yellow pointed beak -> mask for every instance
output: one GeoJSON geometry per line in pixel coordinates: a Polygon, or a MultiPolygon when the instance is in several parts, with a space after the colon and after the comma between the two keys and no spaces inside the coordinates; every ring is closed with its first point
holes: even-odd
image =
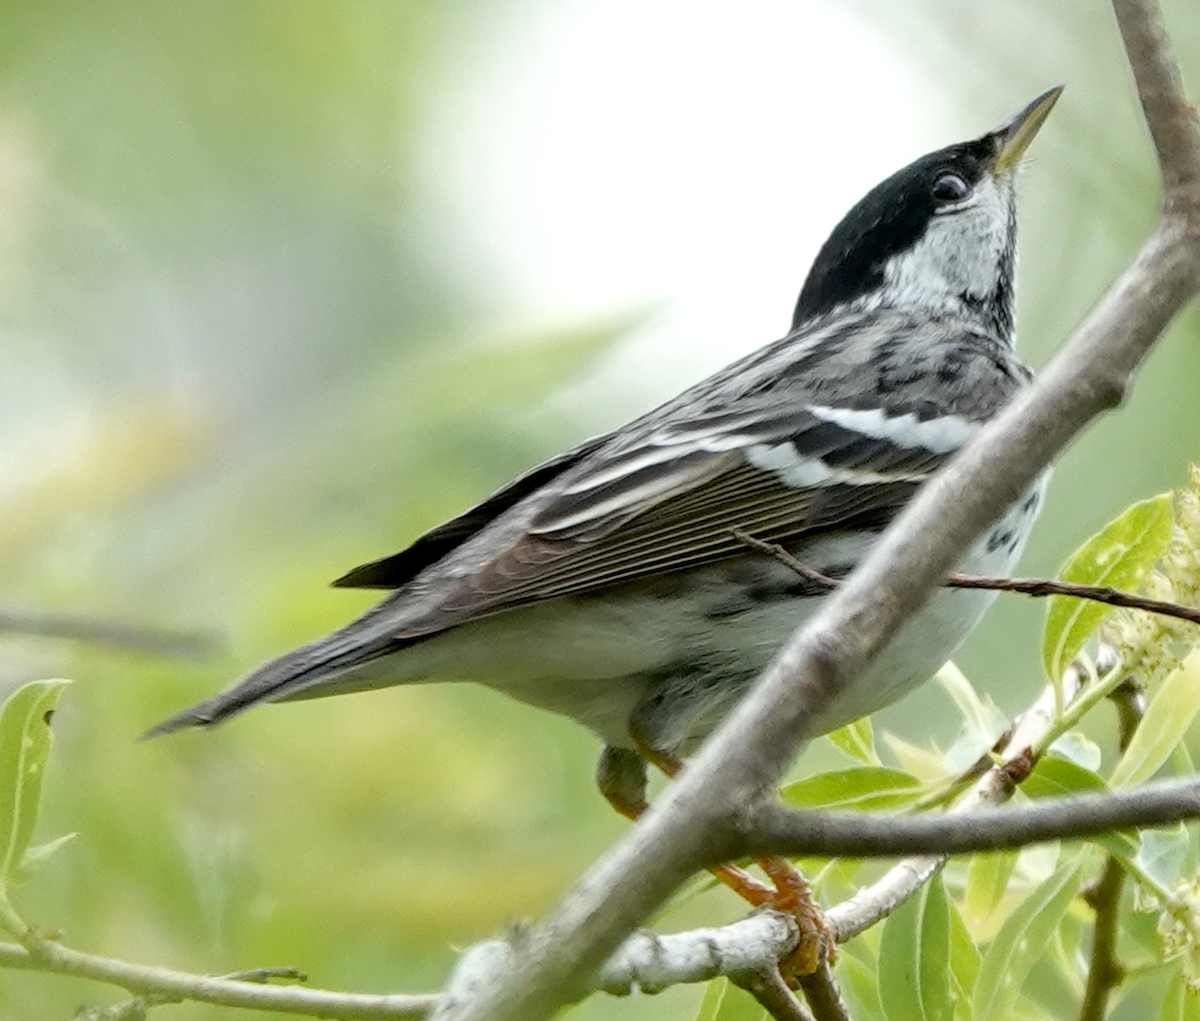
{"type": "Polygon", "coordinates": [[[1052,109],[1063,90],[1063,86],[1058,86],[1039,96],[1007,123],[998,128],[993,134],[998,140],[998,149],[994,161],[995,173],[1009,173],[1013,171],[1052,109]]]}

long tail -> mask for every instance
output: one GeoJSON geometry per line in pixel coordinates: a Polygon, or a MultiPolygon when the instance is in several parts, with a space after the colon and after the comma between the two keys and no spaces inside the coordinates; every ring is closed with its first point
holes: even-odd
{"type": "Polygon", "coordinates": [[[265,663],[221,692],[177,714],[149,729],[140,738],[144,740],[188,728],[213,726],[257,704],[324,695],[367,685],[338,684],[337,678],[348,671],[380,658],[403,644],[394,638],[394,626],[379,627],[380,621],[372,610],[341,630],[293,650],[265,663]]]}

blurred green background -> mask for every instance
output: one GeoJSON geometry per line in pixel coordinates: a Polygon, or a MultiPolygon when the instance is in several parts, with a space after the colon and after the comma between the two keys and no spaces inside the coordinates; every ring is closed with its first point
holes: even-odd
{"type": "MultiPolygon", "coordinates": [[[[1069,87],[1035,148],[1022,199],[1021,349],[1041,365],[1127,259],[1156,217],[1156,177],[1110,14],[1104,5],[1026,0],[708,4],[530,0],[150,3],[0,2],[0,599],[9,609],[214,634],[219,651],[196,659],[3,632],[0,686],[46,675],[76,678],[59,714],[41,834],[80,833],[20,896],[23,912],[79,949],[206,972],[294,964],[321,986],[376,992],[437,989],[458,948],[544,910],[625,827],[591,787],[597,742],[577,727],[476,688],[421,687],[258,711],[218,731],[137,744],[138,732],[269,655],[342,623],[370,600],[326,585],[350,566],[394,550],[542,457],[652,405],[723,362],[779,335],[821,236],[870,185],[925,150],[986,131],[1048,85],[1069,87]]],[[[1192,307],[1146,367],[1129,402],[1064,456],[1024,569],[1047,574],[1089,533],[1132,500],[1177,485],[1200,452],[1200,326],[1192,307]]],[[[958,662],[1007,712],[1019,709],[1039,686],[1040,607],[1014,599],[1001,603],[958,662]]],[[[56,1018],[120,996],[90,983],[0,972],[0,1019],[56,1018]]],[[[956,725],[948,703],[931,687],[884,714],[884,724],[913,742],[951,743],[956,725]]],[[[571,1014],[579,1018],[689,1018],[700,992],[687,988],[635,1003],[595,998],[571,1014]]],[[[1186,74],[1200,88],[1200,23],[1189,0],[1166,4],[1186,74]]],[[[671,925],[736,917],[742,909],[720,892],[693,902],[671,925]]],[[[181,1019],[234,1016],[195,1005],[167,1009],[181,1019]]],[[[1145,1016],[1135,996],[1117,1017],[1145,1016]]]]}

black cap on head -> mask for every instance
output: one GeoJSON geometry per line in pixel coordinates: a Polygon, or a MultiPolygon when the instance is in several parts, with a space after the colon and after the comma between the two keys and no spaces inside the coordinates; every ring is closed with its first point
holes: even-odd
{"type": "Polygon", "coordinates": [[[991,135],[975,141],[952,146],[918,159],[876,186],[843,218],[819,251],[800,295],[793,320],[793,330],[803,322],[882,287],[885,263],[892,257],[911,248],[923,235],[938,206],[953,202],[950,179],[958,177],[969,187],[974,186],[989,169],[995,150],[991,135]],[[945,188],[946,198],[937,197],[945,188]]]}
{"type": "MultiPolygon", "coordinates": [[[[962,203],[984,177],[1011,178],[1025,151],[1063,90],[1059,87],[1042,94],[1006,123],[978,139],[953,145],[919,158],[872,189],[839,223],[818,253],[796,305],[792,328],[841,305],[881,289],[884,283],[884,272],[889,260],[913,248],[920,241],[936,214],[962,203]]],[[[973,240],[967,235],[963,240],[967,245],[973,240]]]]}

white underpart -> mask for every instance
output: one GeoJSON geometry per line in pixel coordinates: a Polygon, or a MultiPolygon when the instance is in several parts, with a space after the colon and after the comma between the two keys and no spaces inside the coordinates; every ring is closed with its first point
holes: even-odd
{"type": "MultiPolygon", "coordinates": [[[[621,596],[599,600],[571,597],[543,602],[455,627],[386,660],[375,661],[346,677],[323,682],[321,693],[423,680],[478,680],[523,701],[578,719],[610,744],[629,746],[628,718],[649,689],[646,678],[667,663],[717,657],[733,663],[765,665],[790,634],[816,610],[819,599],[774,600],[724,622],[714,622],[708,611],[728,597],[724,568],[716,565],[694,572],[690,599],[673,599],[634,589],[621,596]]],[[[818,731],[827,731],[891,703],[932,675],[971,631],[997,593],[985,591],[940,590],[900,629],[883,653],[836,706],[827,707],[818,720],[818,731]]],[[[957,566],[968,574],[1007,575],[1019,556],[1045,485],[1045,476],[1033,488],[1038,500],[1014,504],[995,527],[977,541],[957,566]],[[988,548],[990,536],[1012,532],[1012,541],[988,548]]],[[[819,567],[860,559],[870,538],[843,533],[812,541],[803,548],[804,561],[819,567]]],[[[726,702],[712,704],[704,731],[729,708],[726,702]]],[[[792,576],[786,567],[774,565],[783,578],[792,576]]],[[[734,686],[727,694],[735,698],[744,689],[734,686]]]]}
{"type": "Polygon", "coordinates": [[[967,203],[947,209],[931,219],[924,235],[912,248],[889,260],[884,269],[885,285],[880,293],[886,293],[891,303],[901,307],[953,314],[963,311],[962,294],[983,298],[995,292],[1008,239],[1013,197],[1012,177],[993,177],[986,175],[976,184],[972,199],[967,203]]]}
{"type": "Polygon", "coordinates": [[[922,421],[913,412],[890,418],[882,409],[852,409],[818,406],[807,409],[813,416],[865,436],[893,443],[897,446],[914,449],[925,449],[938,454],[950,453],[960,448],[979,431],[980,423],[955,415],[946,415],[922,421]]]}

